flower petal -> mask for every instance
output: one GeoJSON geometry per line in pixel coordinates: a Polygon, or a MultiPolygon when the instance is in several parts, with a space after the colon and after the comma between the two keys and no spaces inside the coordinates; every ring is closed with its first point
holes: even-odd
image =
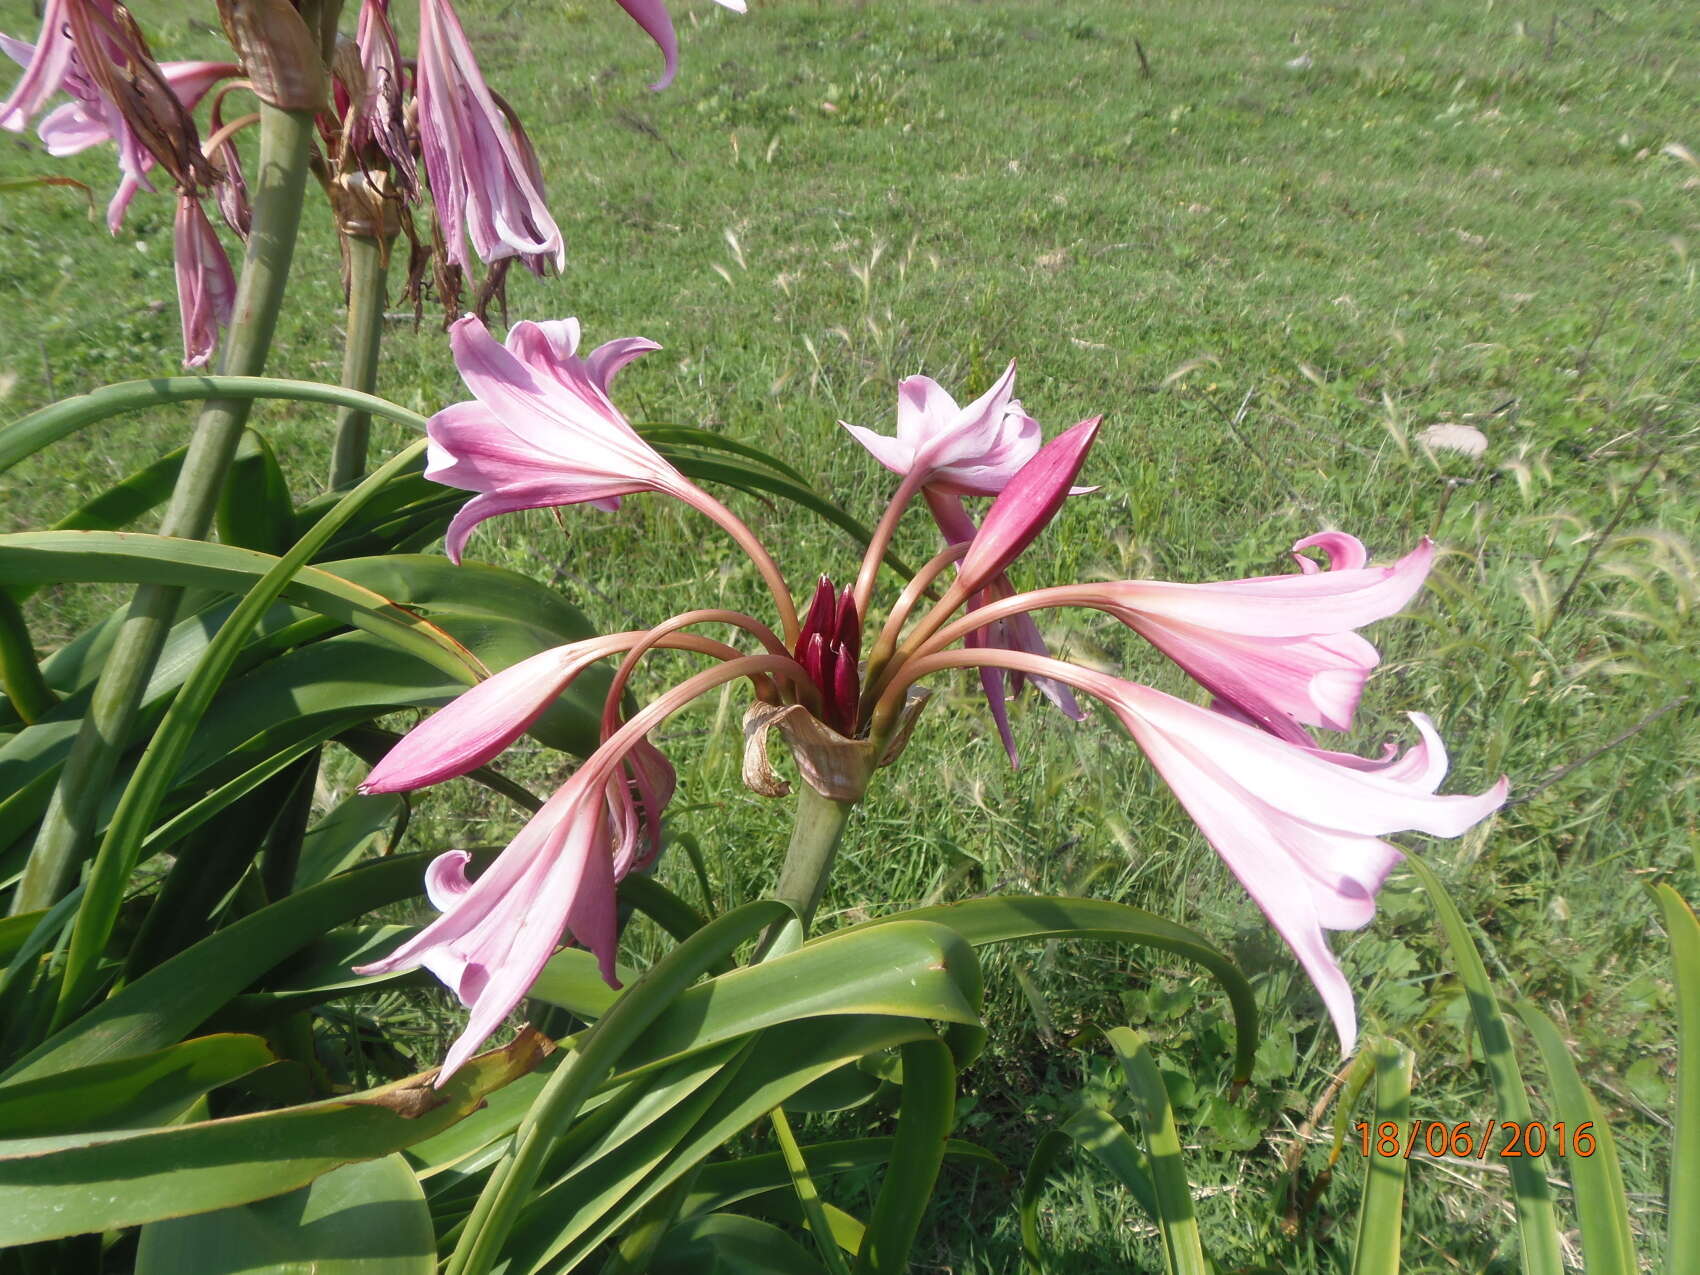
{"type": "Polygon", "coordinates": [[[1093,443],[1101,417],[1085,420],[1051,440],[1018,472],[993,503],[960,566],[956,587],[972,592],[1002,572],[1048,524],[1062,504],[1093,443]]]}

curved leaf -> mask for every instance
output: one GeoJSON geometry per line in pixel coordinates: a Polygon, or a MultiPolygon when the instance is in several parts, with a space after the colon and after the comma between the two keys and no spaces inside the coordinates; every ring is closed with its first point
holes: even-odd
{"type": "MultiPolygon", "coordinates": [[[[1700,1192],[1700,919],[1672,887],[1662,884],[1654,888],[1671,947],[1677,1018],[1678,1063],[1675,1120],[1668,1198],[1671,1202],[1694,1200],[1700,1192]]],[[[1688,1270],[1700,1265],[1700,1208],[1677,1208],[1671,1210],[1666,1257],[1668,1271],[1688,1270]]]]}
{"type": "Polygon", "coordinates": [[[1105,1033],[1120,1062],[1145,1139],[1149,1170],[1158,1206],[1158,1223],[1163,1239],[1166,1266],[1171,1275],[1209,1275],[1211,1269],[1203,1254],[1179,1138],[1163,1079],[1144,1037],[1128,1028],[1118,1027],[1105,1033]]]}
{"type": "Polygon", "coordinates": [[[479,1107],[487,1094],[532,1069],[546,1043],[529,1032],[507,1047],[471,1059],[441,1090],[430,1087],[435,1070],[359,1094],[275,1111],[164,1128],[0,1141],[0,1191],[6,1192],[7,1208],[0,1212],[0,1245],[22,1244],[207,1211],[263,1199],[304,1184],[341,1165],[383,1156],[432,1135],[479,1107]]]}
{"type": "Polygon", "coordinates": [[[901,1275],[909,1268],[909,1253],[931,1197],[955,1115],[955,1070],[950,1051],[941,1040],[920,1040],[902,1046],[904,1084],[893,1155],[857,1255],[854,1274],[888,1272],[901,1275]]]}
{"type": "Polygon", "coordinates": [[[896,921],[928,921],[953,928],[974,947],[1021,940],[1077,938],[1129,942],[1173,952],[1202,966],[1218,980],[1229,998],[1236,1027],[1235,1080],[1249,1079],[1258,1041],[1256,1001],[1250,984],[1230,958],[1193,929],[1143,910],[1107,901],[1051,896],[999,896],[915,909],[862,923],[846,933],[896,921]]]}
{"type": "Polygon", "coordinates": [[[648,1268],[654,1275],[824,1275],[821,1263],[776,1227],[748,1217],[718,1214],[690,1219],[672,1228],[663,1238],[648,1268]]]}
{"type": "Polygon", "coordinates": [[[0,1084],[0,1138],[22,1138],[79,1132],[91,1129],[119,1129],[166,1123],[188,1108],[194,1100],[210,1090],[275,1061],[266,1043],[254,1035],[216,1035],[201,1037],[149,1054],[69,1069],[35,1079],[0,1084]]]}
{"type": "MultiPolygon", "coordinates": [[[[1463,984],[1499,1108],[1498,1119],[1526,1124],[1533,1118],[1528,1094],[1500,1008],[1478,950],[1463,918],[1441,882],[1420,856],[1408,855],[1404,860],[1425,888],[1446,936],[1458,977],[1463,984]]],[[[1544,1164],[1539,1157],[1527,1156],[1506,1160],[1514,1191],[1525,1275],[1561,1275],[1563,1267],[1557,1223],[1544,1164]]]]}
{"type": "Polygon", "coordinates": [[[255,1275],[259,1272],[311,1271],[313,1275],[433,1275],[437,1262],[430,1214],[420,1187],[402,1155],[394,1154],[332,1170],[297,1190],[250,1204],[147,1224],[141,1230],[134,1275],[255,1275]]]}

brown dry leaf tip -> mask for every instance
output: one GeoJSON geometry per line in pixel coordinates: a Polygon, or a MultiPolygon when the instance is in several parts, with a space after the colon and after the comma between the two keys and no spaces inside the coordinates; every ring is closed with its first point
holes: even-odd
{"type": "Polygon", "coordinates": [[[324,108],[327,86],[319,41],[289,0],[218,0],[218,10],[227,37],[239,56],[256,95],[269,104],[283,110],[314,113],[324,108]]]}
{"type": "Polygon", "coordinates": [[[930,692],[911,687],[891,738],[877,757],[873,740],[847,738],[818,720],[802,705],[776,706],[757,702],[746,713],[743,726],[745,739],[743,778],[746,786],[759,795],[781,798],[792,790],[773,767],[768,752],[768,732],[778,730],[789,746],[800,776],[815,791],[832,800],[854,802],[863,797],[874,770],[891,764],[906,746],[930,692]]]}

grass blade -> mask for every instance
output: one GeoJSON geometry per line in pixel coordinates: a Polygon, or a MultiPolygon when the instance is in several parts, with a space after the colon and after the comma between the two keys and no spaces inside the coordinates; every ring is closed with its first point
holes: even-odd
{"type": "Polygon", "coordinates": [[[1562,1121],[1571,1135],[1588,1123],[1596,1145],[1589,1155],[1567,1154],[1566,1163],[1580,1226],[1585,1266],[1590,1275],[1634,1275],[1638,1268],[1627,1209],[1628,1203],[1613,1134],[1599,1106],[1580,1077],[1569,1050],[1553,1020],[1529,1001],[1520,1001],[1512,1007],[1540,1050],[1552,1091],[1550,1104],[1555,1120],[1562,1121]]]}
{"type": "Polygon", "coordinates": [[[1163,1240],[1166,1266],[1171,1275],[1209,1275],[1211,1268],[1203,1254],[1180,1142],[1162,1076],[1145,1039],[1131,1029],[1118,1027],[1105,1033],[1121,1064],[1146,1141],[1149,1169],[1159,1209],[1159,1225],[1163,1240]]]}
{"type": "MultiPolygon", "coordinates": [[[[1435,873],[1416,855],[1407,855],[1405,861],[1423,885],[1441,922],[1459,978],[1464,986],[1498,1104],[1498,1119],[1525,1125],[1533,1119],[1528,1096],[1503,1016],[1478,950],[1463,917],[1435,873]]],[[[1526,1156],[1507,1160],[1514,1192],[1524,1275],[1561,1275],[1563,1268],[1558,1228],[1545,1169],[1538,1157],[1526,1156]]]]}
{"type": "Polygon", "coordinates": [[[1700,1198],[1700,921],[1687,903],[1669,885],[1654,888],[1671,945],[1678,1019],[1677,1036],[1679,1053],[1674,1141],[1668,1190],[1669,1218],[1666,1269],[1672,1272],[1700,1270],[1700,1209],[1692,1203],[1700,1198]]]}
{"type": "Polygon", "coordinates": [[[1023,1182],[1019,1203],[1019,1218],[1022,1241],[1024,1275],[1046,1275],[1038,1226],[1038,1208],[1048,1176],[1057,1162],[1072,1143],[1070,1136],[1061,1129],[1053,1129],[1042,1137],[1033,1151],[1023,1182]]]}

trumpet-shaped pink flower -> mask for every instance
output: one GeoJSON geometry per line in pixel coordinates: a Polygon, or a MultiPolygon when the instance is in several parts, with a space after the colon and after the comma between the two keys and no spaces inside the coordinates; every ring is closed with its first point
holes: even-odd
{"type": "Polygon", "coordinates": [[[516,256],[538,275],[565,264],[564,240],[547,207],[540,173],[528,141],[488,88],[467,37],[449,0],[421,0],[416,86],[420,138],[427,176],[441,224],[447,260],[464,269],[472,267],[465,241],[486,265],[516,256]]]}
{"type": "Polygon", "coordinates": [[[1509,792],[1506,778],[1479,795],[1435,796],[1448,767],[1444,746],[1426,715],[1411,714],[1422,741],[1401,757],[1375,760],[1294,745],[1255,726],[1132,682],[1057,661],[1007,653],[966,651],[924,656],[913,675],[988,661],[1062,679],[1105,703],[1123,723],[1211,844],[1295,953],[1324,1001],[1346,1054],[1355,1046],[1357,1027],[1352,992],[1325,937],[1325,931],[1362,928],[1374,915],[1374,894],[1402,853],[1382,836],[1408,829],[1453,838],[1500,808],[1509,792]]]}
{"type": "Polygon", "coordinates": [[[450,343],[458,367],[475,400],[449,406],[430,419],[427,478],[480,493],[457,513],[445,537],[448,555],[458,562],[472,528],[489,517],[517,510],[588,502],[614,509],[620,495],[660,490],[697,504],[701,493],[636,433],[608,397],[614,375],[635,356],[660,347],[637,337],[608,342],[583,359],[576,354],[580,330],[576,320],[514,324],[505,347],[494,341],[481,321],[468,315],[450,327],[450,343]]]}
{"type": "MultiPolygon", "coordinates": [[[[688,680],[646,707],[624,725],[547,800],[476,882],[464,874],[470,855],[454,850],[436,858],[426,873],[427,895],[442,915],[380,961],[356,967],[357,974],[387,974],[425,967],[455,992],[470,1010],[467,1026],[447,1054],[435,1084],[442,1085],[518,1005],[559,944],[569,938],[595,954],[605,981],[617,989],[615,951],[618,934],[615,888],[620,878],[651,860],[660,847],[659,819],[674,787],[673,769],[645,736],[681,706],[726,681],[773,671],[802,674],[795,662],[782,655],[739,657],[688,680]]],[[[515,738],[594,642],[631,644],[647,635],[627,634],[556,649],[515,666],[493,692],[491,678],[434,716],[396,747],[403,755],[384,789],[402,787],[401,778],[464,772],[486,755],[499,737],[515,738]],[[409,739],[424,732],[425,742],[409,750],[409,739]],[[448,725],[428,730],[448,714],[448,725]]]]}
{"type": "Polygon", "coordinates": [[[473,883],[464,874],[470,855],[452,850],[433,861],[426,875],[427,896],[442,915],[385,958],[356,968],[358,974],[386,974],[424,967],[455,992],[470,1011],[466,1026],[447,1054],[436,1082],[440,1085],[473,1054],[523,998],[565,936],[594,952],[610,985],[618,987],[614,964],[617,924],[614,868],[603,770],[586,765],[543,805],[489,868],[473,883]]]}
{"type": "MultiPolygon", "coordinates": [[[[1152,643],[1237,715],[1297,744],[1311,744],[1305,725],[1348,730],[1366,680],[1380,660],[1377,650],[1354,630],[1401,611],[1421,589],[1434,559],[1434,544],[1427,540],[1390,567],[1369,567],[1363,544],[1344,534],[1330,531],[1298,541],[1293,550],[1304,569],[1300,574],[1194,584],[1153,581],[1124,581],[1036,590],[993,605],[988,614],[1001,619],[1044,607],[1085,606],[1110,612],[1152,643]],[[1326,572],[1298,551],[1319,546],[1331,557],[1326,572]]],[[[939,635],[942,642],[961,633],[967,622],[959,622],[939,635]]]]}
{"type": "Polygon", "coordinates": [[[173,234],[176,275],[184,349],[184,367],[203,367],[212,357],[219,333],[230,323],[234,308],[237,282],[225,251],[198,200],[190,195],[179,195],[173,234]]]}
{"type": "MultiPolygon", "coordinates": [[[[664,0],[616,0],[620,5],[654,41],[664,56],[664,75],[650,87],[657,92],[667,87],[675,77],[678,64],[678,45],[672,22],[664,0]]],[[[722,6],[740,14],[746,12],[746,0],[715,0],[722,6]]]]}

